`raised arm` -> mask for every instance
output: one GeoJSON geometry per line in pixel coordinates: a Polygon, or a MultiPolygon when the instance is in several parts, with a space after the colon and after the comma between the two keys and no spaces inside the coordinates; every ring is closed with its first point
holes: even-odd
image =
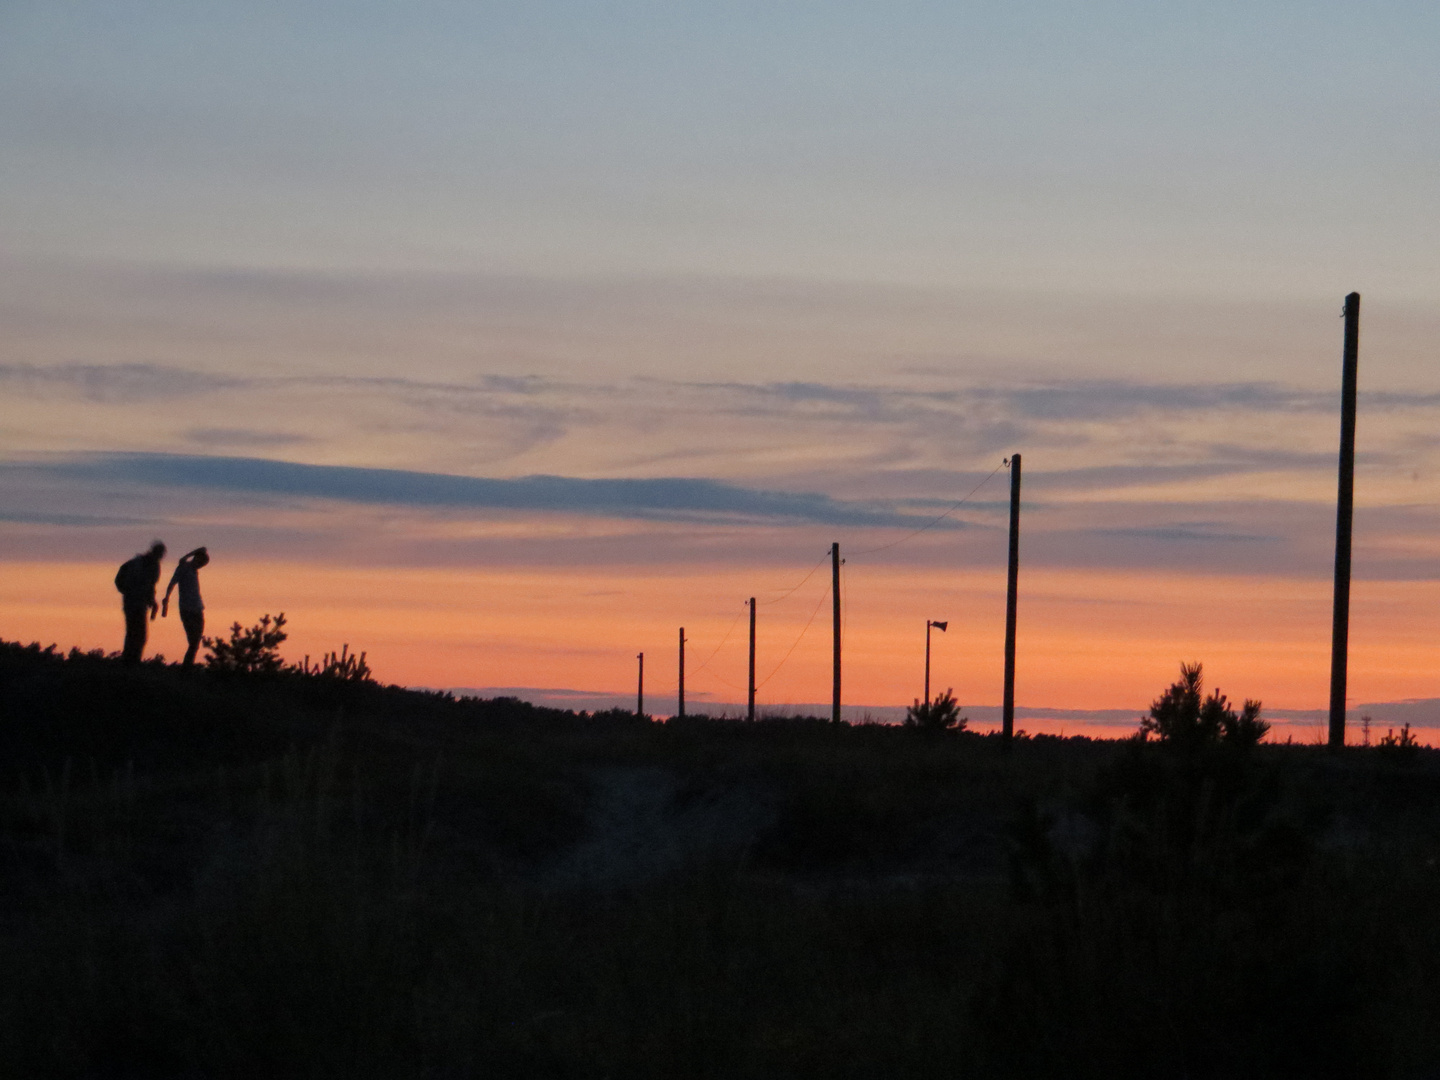
{"type": "Polygon", "coordinates": [[[162,617],[168,617],[168,603],[171,593],[179,584],[179,576],[181,568],[191,556],[188,554],[179,560],[167,586],[162,603],[161,610],[162,617]]]}

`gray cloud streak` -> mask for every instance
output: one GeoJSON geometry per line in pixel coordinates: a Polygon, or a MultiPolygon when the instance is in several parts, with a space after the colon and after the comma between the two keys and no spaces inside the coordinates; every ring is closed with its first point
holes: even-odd
{"type": "Polygon", "coordinates": [[[804,522],[852,526],[917,527],[929,519],[894,512],[881,505],[841,501],[822,494],[746,488],[702,478],[592,479],[552,476],[494,479],[410,471],[314,465],[254,458],[152,454],[112,454],[59,463],[11,467],[46,473],[57,478],[104,484],[129,484],[269,496],[320,498],[363,504],[391,504],[418,508],[546,511],[655,520],[682,520],[804,522]]]}
{"type": "MultiPolygon", "coordinates": [[[[789,406],[828,406],[839,413],[895,422],[914,415],[914,410],[950,411],[967,405],[998,406],[1003,413],[1034,420],[1114,420],[1146,411],[1190,413],[1199,410],[1235,410],[1297,413],[1338,411],[1338,390],[1322,391],[1275,382],[1148,383],[1131,380],[1081,379],[1003,386],[984,384],[938,389],[851,383],[791,382],[689,382],[646,377],[637,382],[660,389],[730,394],[765,413],[789,406]]],[[[543,396],[548,393],[615,393],[617,384],[589,384],[534,375],[481,375],[469,381],[415,379],[397,376],[353,376],[317,373],[288,376],[248,376],[166,364],[73,362],[58,364],[0,363],[0,382],[21,393],[69,391],[85,399],[132,401],[269,385],[306,385],[371,389],[406,394],[543,396]]],[[[1361,391],[1361,404],[1385,410],[1440,407],[1440,392],[1361,391]]]]}
{"type": "Polygon", "coordinates": [[[1166,543],[1175,542],[1231,543],[1278,542],[1282,537],[1240,532],[1225,528],[1226,523],[1210,521],[1177,522],[1148,527],[1106,528],[1089,530],[1092,536],[1160,541],[1166,543]]]}
{"type": "Polygon", "coordinates": [[[313,441],[310,437],[302,434],[227,427],[193,428],[183,432],[184,438],[198,446],[211,447],[274,447],[301,444],[313,441]]]}
{"type": "Polygon", "coordinates": [[[77,362],[57,365],[34,365],[22,363],[0,364],[0,384],[8,393],[36,396],[68,395],[85,401],[127,403],[171,399],[235,389],[254,384],[255,380],[179,367],[144,363],[99,364],[77,362]]]}

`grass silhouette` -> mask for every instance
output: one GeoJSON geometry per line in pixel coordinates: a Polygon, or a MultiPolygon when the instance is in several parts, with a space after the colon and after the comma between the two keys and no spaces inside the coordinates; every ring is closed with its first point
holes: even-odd
{"type": "Polygon", "coordinates": [[[572,714],[505,699],[474,701],[287,669],[250,676],[1,644],[0,665],[0,1072],[52,1076],[900,1076],[1426,1076],[1440,1063],[1437,925],[1440,754],[1423,748],[1394,752],[1216,744],[1180,754],[1165,745],[1032,736],[1004,751],[998,738],[968,732],[921,740],[897,726],[833,724],[821,718],[647,722],[628,713],[572,714]]]}

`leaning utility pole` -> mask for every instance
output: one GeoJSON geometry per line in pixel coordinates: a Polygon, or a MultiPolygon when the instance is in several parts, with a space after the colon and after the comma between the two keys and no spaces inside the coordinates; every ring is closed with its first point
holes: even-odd
{"type": "Polygon", "coordinates": [[[1018,576],[1020,494],[1021,488],[1021,455],[1017,453],[1010,457],[1011,484],[1006,622],[1004,653],[1004,676],[1002,726],[1002,739],[1007,746],[1012,742],[1014,730],[1014,683],[1016,616],[1018,576]]]}
{"type": "Polygon", "coordinates": [[[1345,321],[1342,384],[1342,407],[1334,571],[1332,642],[1328,745],[1332,749],[1343,748],[1345,741],[1345,720],[1348,665],[1348,626],[1352,536],[1354,468],[1360,294],[1353,292],[1345,298],[1344,317],[1345,321]]]}
{"type": "Polygon", "coordinates": [[[841,613],[840,574],[841,561],[838,542],[833,542],[831,547],[833,615],[833,675],[832,698],[832,722],[838,724],[841,718],[841,613]]]}
{"type": "Polygon", "coordinates": [[[749,649],[748,700],[747,719],[751,721],[755,720],[755,665],[756,643],[756,599],[752,596],[749,600],[749,649]]]}
{"type": "Polygon", "coordinates": [[[682,626],[679,631],[678,697],[678,717],[682,719],[685,717],[685,632],[682,626]]]}
{"type": "Polygon", "coordinates": [[[638,664],[637,707],[636,713],[638,717],[644,717],[644,652],[637,654],[638,664]]]}

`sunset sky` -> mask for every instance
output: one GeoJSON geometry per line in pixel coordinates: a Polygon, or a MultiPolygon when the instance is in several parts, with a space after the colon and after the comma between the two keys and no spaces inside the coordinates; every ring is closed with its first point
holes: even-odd
{"type": "MultiPolygon", "coordinates": [[[[932,682],[982,710],[1000,699],[1009,453],[1025,459],[1017,698],[1033,712],[1136,716],[1189,659],[1230,695],[1302,712],[1326,706],[1343,295],[1363,293],[1350,696],[1355,706],[1440,696],[1440,6],[1418,3],[1005,4],[99,3],[12,0],[0,14],[0,638],[119,649],[123,630],[114,568],[157,536],[176,554],[206,543],[214,560],[202,575],[211,632],[283,609],[293,631],[287,657],[362,647],[382,680],[597,704],[631,699],[640,650],[652,709],[674,708],[676,628],[687,627],[693,704],[744,701],[744,599],[759,597],[761,702],[774,708],[829,700],[828,567],[806,576],[838,540],[845,570],[846,714],[903,706],[920,693],[925,619],[939,619],[932,682]],[[936,526],[905,539],[980,484],[974,498],[936,526]]],[[[150,647],[176,658],[185,642],[174,617],[155,626],[150,647]]]]}

